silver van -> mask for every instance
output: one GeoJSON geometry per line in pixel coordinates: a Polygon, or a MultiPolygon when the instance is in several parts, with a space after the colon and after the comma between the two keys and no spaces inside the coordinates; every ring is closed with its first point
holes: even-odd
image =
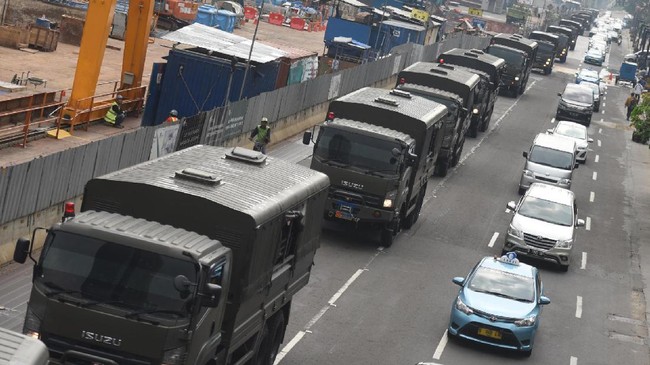
{"type": "Polygon", "coordinates": [[[572,140],[558,136],[543,133],[539,133],[535,138],[529,151],[524,151],[523,156],[526,160],[519,185],[519,195],[523,194],[529,188],[532,183],[537,182],[556,186],[567,189],[571,188],[572,174],[574,169],[578,168],[578,164],[576,160],[576,143],[572,140]]]}
{"type": "Polygon", "coordinates": [[[49,351],[43,342],[35,338],[6,329],[0,328],[0,364],[15,365],[48,365],[49,351]]]}

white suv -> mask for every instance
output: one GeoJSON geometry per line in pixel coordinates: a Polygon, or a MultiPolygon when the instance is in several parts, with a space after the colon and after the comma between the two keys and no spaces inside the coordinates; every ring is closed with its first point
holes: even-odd
{"type": "Polygon", "coordinates": [[[578,212],[574,193],[569,190],[554,186],[534,182],[523,197],[516,204],[513,200],[506,205],[514,214],[505,237],[503,252],[514,251],[518,254],[558,264],[563,271],[567,271],[570,263],[570,254],[576,238],[576,228],[585,225],[584,220],[576,218],[578,212]]]}

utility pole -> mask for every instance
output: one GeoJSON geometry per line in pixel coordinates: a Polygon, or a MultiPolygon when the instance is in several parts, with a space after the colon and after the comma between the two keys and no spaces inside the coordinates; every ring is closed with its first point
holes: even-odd
{"type": "Polygon", "coordinates": [[[261,20],[264,3],[264,0],[262,0],[259,10],[258,17],[251,44],[247,61],[244,75],[243,79],[238,100],[242,99],[243,94],[247,79],[248,72],[249,72],[252,54],[259,26],[261,20]]]}
{"type": "Polygon", "coordinates": [[[0,17],[0,26],[4,25],[5,21],[6,14],[10,0],[4,0],[2,9],[2,13],[0,17]]]}

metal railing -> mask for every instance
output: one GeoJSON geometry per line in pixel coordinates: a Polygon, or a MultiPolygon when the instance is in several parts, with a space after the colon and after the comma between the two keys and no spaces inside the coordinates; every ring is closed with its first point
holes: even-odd
{"type": "Polygon", "coordinates": [[[29,98],[27,107],[3,112],[0,112],[0,119],[5,118],[11,119],[24,114],[24,120],[21,122],[16,122],[14,126],[0,128],[0,143],[8,143],[17,140],[21,141],[17,145],[23,148],[27,146],[28,139],[34,128],[40,128],[55,121],[57,117],[52,117],[52,113],[45,114],[48,109],[52,108],[56,111],[62,107],[64,103],[62,94],[59,90],[54,92],[47,92],[31,95],[29,98]],[[35,102],[36,97],[42,97],[42,101],[35,102]],[[48,98],[49,95],[55,95],[51,98],[48,98]]]}

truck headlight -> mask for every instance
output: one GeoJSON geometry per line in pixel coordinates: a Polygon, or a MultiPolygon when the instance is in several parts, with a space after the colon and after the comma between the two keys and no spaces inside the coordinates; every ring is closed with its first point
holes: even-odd
{"type": "Polygon", "coordinates": [[[476,108],[475,107],[472,111],[473,114],[478,114],[479,112],[480,111],[476,108]]]}
{"type": "Polygon", "coordinates": [[[558,240],[556,246],[556,247],[561,248],[571,248],[573,240],[574,239],[570,239],[566,240],[558,240]]]}
{"type": "Polygon", "coordinates": [[[163,357],[161,365],[179,365],[183,363],[185,359],[186,355],[186,347],[173,348],[175,349],[168,350],[163,353],[163,357]]]}
{"type": "Polygon", "coordinates": [[[383,202],[383,207],[386,208],[391,208],[394,206],[397,194],[397,190],[393,190],[386,194],[385,198],[383,202]]]}
{"type": "Polygon", "coordinates": [[[515,227],[511,224],[510,226],[509,224],[508,232],[507,230],[508,235],[515,237],[519,239],[523,239],[523,232],[515,227]]]}
{"type": "Polygon", "coordinates": [[[23,329],[23,333],[28,336],[38,339],[40,339],[41,318],[39,318],[29,306],[26,313],[24,325],[23,329]]]}
{"type": "Polygon", "coordinates": [[[519,77],[517,76],[515,76],[514,80],[517,81],[519,81],[519,77]]]}
{"type": "Polygon", "coordinates": [[[521,327],[526,327],[533,326],[536,322],[536,318],[538,317],[535,315],[533,315],[528,317],[514,322],[516,326],[521,327]]]}
{"type": "Polygon", "coordinates": [[[393,205],[393,200],[388,198],[384,200],[383,205],[384,208],[391,208],[393,205]]]}
{"type": "Polygon", "coordinates": [[[549,63],[551,62],[551,60],[549,57],[546,62],[549,63]]]}
{"type": "Polygon", "coordinates": [[[473,310],[462,302],[462,300],[458,297],[455,304],[456,309],[468,315],[469,315],[473,314],[473,310]]]}

